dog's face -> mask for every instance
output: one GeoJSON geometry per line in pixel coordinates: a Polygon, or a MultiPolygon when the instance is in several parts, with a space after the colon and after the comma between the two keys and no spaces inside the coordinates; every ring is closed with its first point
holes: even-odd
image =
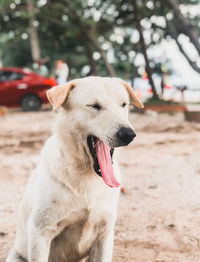
{"type": "MultiPolygon", "coordinates": [[[[93,165],[95,172],[101,176],[105,177],[104,181],[111,186],[117,186],[116,181],[107,181],[110,179],[105,174],[110,168],[112,159],[112,154],[115,147],[124,146],[129,144],[133,140],[136,135],[128,119],[129,94],[126,89],[122,80],[115,78],[91,77],[75,80],[74,80],[69,89],[62,94],[59,93],[59,98],[63,108],[61,113],[65,115],[66,127],[66,132],[71,132],[78,141],[84,146],[93,165]],[[63,100],[62,96],[66,96],[63,100]]],[[[51,103],[53,100],[53,93],[49,96],[51,103]]],[[[142,106],[141,102],[138,99],[137,104],[142,106]]],[[[113,179],[112,174],[111,177],[113,179]]]]}

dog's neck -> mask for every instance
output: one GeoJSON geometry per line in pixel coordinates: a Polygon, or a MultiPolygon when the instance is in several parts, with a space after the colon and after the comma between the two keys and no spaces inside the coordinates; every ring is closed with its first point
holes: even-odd
{"type": "Polygon", "coordinates": [[[72,127],[67,128],[65,123],[62,124],[59,120],[55,123],[54,130],[54,136],[55,134],[56,143],[58,146],[60,152],[62,164],[66,168],[66,172],[69,176],[73,173],[75,172],[77,173],[70,177],[71,184],[76,183],[78,182],[73,180],[77,180],[77,177],[81,182],[82,178],[86,180],[86,176],[92,177],[91,176],[93,172],[94,172],[91,163],[88,153],[86,148],[87,144],[86,140],[84,145],[79,142],[84,140],[80,139],[79,138],[78,134],[76,134],[76,132],[69,131],[73,129],[72,128],[72,127]]]}
{"type": "Polygon", "coordinates": [[[57,133],[56,137],[60,151],[63,157],[66,161],[66,165],[67,164],[71,163],[69,164],[75,167],[74,168],[79,170],[88,169],[91,165],[85,147],[85,145],[81,144],[74,135],[68,132],[67,132],[64,134],[61,129],[56,131],[60,133],[59,134],[57,133]]]}

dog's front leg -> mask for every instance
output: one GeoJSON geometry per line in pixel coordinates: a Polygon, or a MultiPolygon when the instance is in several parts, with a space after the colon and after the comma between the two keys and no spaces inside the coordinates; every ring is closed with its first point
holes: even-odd
{"type": "Polygon", "coordinates": [[[89,255],[88,261],[86,262],[110,262],[112,261],[113,245],[114,233],[112,230],[107,236],[97,240],[93,246],[89,255]]]}
{"type": "Polygon", "coordinates": [[[38,227],[36,227],[32,221],[29,221],[28,224],[28,261],[31,262],[48,262],[49,253],[50,251],[51,239],[47,233],[47,231],[46,230],[42,230],[38,227]]]}

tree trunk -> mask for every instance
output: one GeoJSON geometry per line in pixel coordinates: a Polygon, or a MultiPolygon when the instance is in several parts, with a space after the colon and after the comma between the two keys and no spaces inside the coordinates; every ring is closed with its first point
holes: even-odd
{"type": "Polygon", "coordinates": [[[174,11],[176,16],[179,20],[182,28],[183,28],[185,34],[189,37],[191,42],[192,42],[196,49],[199,55],[200,55],[200,46],[199,37],[197,33],[193,28],[189,20],[185,17],[184,17],[179,8],[179,2],[178,4],[177,0],[168,0],[163,2],[165,2],[165,5],[167,1],[168,6],[172,8],[174,11]]]}
{"type": "Polygon", "coordinates": [[[137,0],[135,0],[131,3],[133,3],[135,19],[138,31],[139,31],[140,39],[141,48],[145,61],[146,65],[146,69],[149,81],[150,84],[152,89],[153,95],[153,96],[155,99],[159,99],[155,86],[153,81],[152,74],[152,70],[150,66],[149,60],[147,54],[145,41],[143,35],[143,31],[140,23],[141,19],[138,9],[137,2],[137,0]]]}
{"type": "Polygon", "coordinates": [[[93,57],[93,50],[90,43],[86,43],[86,45],[85,46],[88,59],[89,62],[91,67],[90,75],[98,75],[98,72],[96,62],[93,57]]]}
{"type": "Polygon", "coordinates": [[[131,69],[130,72],[129,76],[130,74],[130,79],[131,85],[134,89],[134,81],[137,73],[136,66],[135,68],[134,64],[137,54],[135,54],[135,56],[133,58],[132,62],[130,64],[131,69]]]}
{"type": "Polygon", "coordinates": [[[79,15],[77,15],[75,7],[73,6],[73,2],[71,1],[67,1],[68,3],[68,7],[69,15],[76,18],[77,22],[85,36],[91,44],[91,45],[95,47],[95,48],[100,54],[106,68],[109,74],[114,77],[115,76],[116,76],[115,72],[111,65],[108,61],[107,58],[100,45],[98,42],[97,38],[93,37],[93,36],[90,30],[84,23],[81,19],[79,15]]]}
{"type": "Polygon", "coordinates": [[[180,43],[179,44],[178,38],[178,34],[175,27],[172,23],[173,22],[171,22],[166,19],[167,28],[168,32],[172,37],[175,41],[180,51],[184,56],[190,65],[193,69],[194,70],[199,73],[200,73],[200,66],[199,68],[195,61],[192,61],[185,51],[180,43]]]}
{"type": "Polygon", "coordinates": [[[96,48],[96,49],[100,54],[105,66],[107,70],[110,75],[110,76],[115,77],[116,75],[114,70],[111,65],[108,61],[107,58],[100,45],[98,42],[98,40],[91,36],[91,33],[90,35],[88,31],[87,34],[87,35],[91,42],[96,48]]]}
{"type": "Polygon", "coordinates": [[[32,58],[34,62],[39,62],[41,58],[40,54],[40,50],[38,36],[37,28],[35,27],[33,23],[34,21],[34,6],[32,0],[27,0],[27,8],[29,16],[30,35],[30,40],[31,48],[32,58]]]}
{"type": "Polygon", "coordinates": [[[110,76],[115,77],[116,75],[114,71],[114,70],[111,65],[108,61],[106,56],[96,38],[94,38],[90,32],[91,31],[86,28],[85,27],[81,22],[80,20],[79,23],[83,33],[84,33],[88,40],[95,48],[100,54],[105,66],[107,70],[110,75],[110,76]]]}

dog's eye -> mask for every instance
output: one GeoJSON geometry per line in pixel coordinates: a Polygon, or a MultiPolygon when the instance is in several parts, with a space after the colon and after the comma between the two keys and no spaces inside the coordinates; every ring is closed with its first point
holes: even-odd
{"type": "Polygon", "coordinates": [[[94,103],[96,104],[91,105],[91,107],[97,110],[101,110],[102,109],[101,105],[97,104],[99,103],[94,103]]]}
{"type": "Polygon", "coordinates": [[[128,104],[124,102],[123,102],[121,106],[124,107],[128,104]]]}
{"type": "Polygon", "coordinates": [[[102,108],[102,106],[100,104],[96,103],[94,104],[86,105],[93,108],[96,110],[100,111],[102,108]]]}

